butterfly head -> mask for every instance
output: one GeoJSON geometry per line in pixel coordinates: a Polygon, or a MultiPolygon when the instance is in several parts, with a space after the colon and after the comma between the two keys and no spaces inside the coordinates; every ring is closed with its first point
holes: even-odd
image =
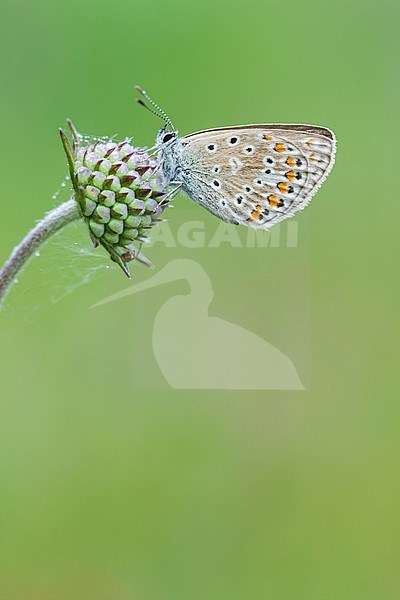
{"type": "Polygon", "coordinates": [[[172,147],[178,138],[178,132],[174,130],[173,131],[167,130],[167,126],[163,126],[158,132],[156,139],[156,144],[158,148],[163,149],[172,147]]]}
{"type": "Polygon", "coordinates": [[[163,127],[158,132],[156,140],[156,145],[159,151],[160,164],[162,164],[164,173],[169,181],[176,179],[177,169],[177,163],[175,153],[176,146],[178,141],[178,132],[175,130],[168,130],[167,127],[163,127]]]}

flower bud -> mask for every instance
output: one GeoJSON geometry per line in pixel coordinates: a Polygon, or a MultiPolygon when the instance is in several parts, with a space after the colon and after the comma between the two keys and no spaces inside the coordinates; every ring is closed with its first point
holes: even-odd
{"type": "Polygon", "coordinates": [[[160,215],[168,203],[166,182],[155,158],[149,156],[145,148],[136,148],[127,140],[121,143],[105,139],[89,144],[85,143],[83,137],[77,133],[73,125],[69,123],[73,136],[73,144],[72,148],[64,132],[60,130],[62,139],[68,160],[76,199],[95,245],[99,243],[108,251],[112,259],[117,262],[129,277],[129,271],[126,263],[137,257],[139,251],[135,244],[139,244],[147,237],[152,226],[159,220],[160,215]]]}

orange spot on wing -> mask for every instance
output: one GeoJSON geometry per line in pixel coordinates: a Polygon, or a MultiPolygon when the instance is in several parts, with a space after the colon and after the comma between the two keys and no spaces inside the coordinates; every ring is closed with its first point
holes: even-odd
{"type": "Polygon", "coordinates": [[[279,153],[285,152],[286,148],[285,144],[281,142],[277,142],[274,147],[275,151],[279,153]]]}
{"type": "Polygon", "coordinates": [[[276,196],[272,194],[268,196],[268,201],[271,207],[276,208],[274,207],[279,207],[283,206],[283,201],[276,196]]]}
{"type": "Polygon", "coordinates": [[[286,164],[291,167],[294,167],[295,165],[295,160],[294,158],[289,156],[286,161],[286,164]]]}
{"type": "Polygon", "coordinates": [[[313,152],[310,156],[311,163],[312,162],[314,162],[316,158],[316,156],[313,152]]]}
{"type": "Polygon", "coordinates": [[[308,140],[306,143],[307,145],[311,147],[313,145],[314,141],[312,140],[308,140]]]}
{"type": "Polygon", "coordinates": [[[251,216],[255,219],[259,220],[261,217],[260,213],[256,210],[254,210],[251,212],[251,216]]]}
{"type": "Polygon", "coordinates": [[[262,210],[262,206],[258,204],[258,206],[257,204],[255,208],[257,211],[261,211],[262,210]]]}
{"type": "Polygon", "coordinates": [[[263,138],[268,141],[272,141],[273,139],[273,137],[267,134],[265,134],[264,133],[263,138]]]}
{"type": "Polygon", "coordinates": [[[295,181],[296,177],[295,171],[291,170],[287,172],[286,173],[285,175],[288,180],[292,183],[295,181]]]}
{"type": "Polygon", "coordinates": [[[281,182],[277,184],[277,186],[281,193],[283,194],[287,193],[289,189],[289,185],[285,182],[281,182]]]}

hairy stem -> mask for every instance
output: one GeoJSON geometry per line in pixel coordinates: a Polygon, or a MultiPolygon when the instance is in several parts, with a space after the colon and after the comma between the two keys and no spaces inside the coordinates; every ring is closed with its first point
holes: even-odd
{"type": "Polygon", "coordinates": [[[14,249],[2,268],[0,270],[0,306],[17,276],[37,249],[53,235],[65,226],[81,218],[77,202],[72,198],[59,206],[47,213],[37,224],[14,249]]]}

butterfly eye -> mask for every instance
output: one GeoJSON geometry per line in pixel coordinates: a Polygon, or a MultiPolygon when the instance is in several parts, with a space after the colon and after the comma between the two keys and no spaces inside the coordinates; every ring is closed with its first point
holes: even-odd
{"type": "Polygon", "coordinates": [[[162,143],[166,143],[173,139],[175,137],[173,133],[169,132],[170,133],[165,134],[162,141],[164,142],[162,143]]]}

